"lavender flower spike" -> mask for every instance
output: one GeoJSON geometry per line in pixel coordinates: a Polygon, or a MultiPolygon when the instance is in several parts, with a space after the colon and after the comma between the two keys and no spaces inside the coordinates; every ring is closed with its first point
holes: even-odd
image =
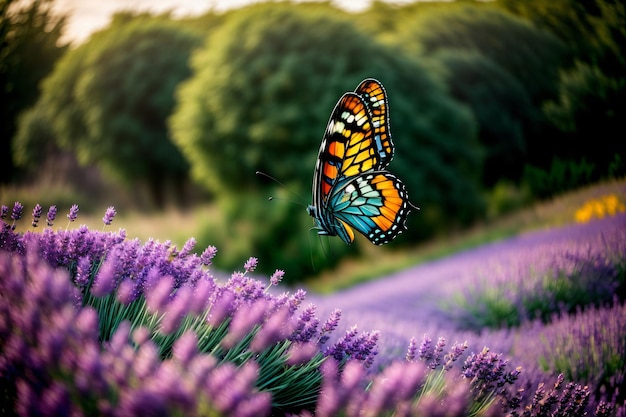
{"type": "Polygon", "coordinates": [[[114,207],[115,206],[109,206],[106,210],[103,220],[104,225],[109,225],[111,224],[113,219],[117,213],[114,207]]]}
{"type": "Polygon", "coordinates": [[[218,249],[213,245],[209,245],[203,252],[200,257],[201,261],[201,264],[207,266],[211,265],[213,259],[217,253],[218,249]]]}
{"type": "Polygon", "coordinates": [[[413,336],[410,340],[405,359],[407,363],[408,362],[413,362],[415,359],[415,355],[417,351],[417,339],[413,336]]]}
{"type": "Polygon", "coordinates": [[[78,205],[75,204],[71,206],[69,213],[67,216],[69,220],[69,222],[71,222],[75,221],[78,215],[79,209],[78,205]]]}
{"type": "Polygon", "coordinates": [[[36,204],[33,210],[32,216],[33,220],[32,221],[32,226],[37,228],[39,220],[42,214],[42,208],[40,204],[36,204]]]}
{"type": "Polygon", "coordinates": [[[6,205],[2,205],[0,208],[0,219],[4,219],[3,220],[7,217],[8,213],[8,208],[6,205]]]}
{"type": "Polygon", "coordinates": [[[48,211],[47,214],[47,225],[48,227],[52,227],[57,213],[57,209],[56,205],[51,205],[53,206],[50,206],[48,211]]]}
{"type": "Polygon", "coordinates": [[[283,270],[276,269],[276,271],[271,275],[270,280],[271,285],[277,286],[283,278],[285,273],[285,271],[283,270]]]}
{"type": "Polygon", "coordinates": [[[15,221],[21,219],[22,214],[24,206],[19,202],[15,202],[14,205],[11,216],[11,219],[15,221]]]}
{"type": "Polygon", "coordinates": [[[244,265],[244,268],[246,272],[252,272],[256,269],[258,262],[258,258],[254,257],[250,257],[246,262],[244,265]]]}

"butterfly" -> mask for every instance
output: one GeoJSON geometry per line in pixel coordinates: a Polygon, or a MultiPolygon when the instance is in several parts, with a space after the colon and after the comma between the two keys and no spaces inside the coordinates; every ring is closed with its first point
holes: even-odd
{"type": "Polygon", "coordinates": [[[320,235],[338,236],[349,245],[355,240],[355,229],[376,245],[388,243],[407,228],[405,223],[411,207],[418,209],[409,200],[405,186],[399,178],[385,170],[393,158],[394,148],[389,129],[389,117],[387,95],[381,83],[374,79],[366,79],[360,83],[354,92],[347,92],[339,99],[332,113],[322,140],[313,176],[312,203],[306,210],[314,219],[315,227],[320,235]]]}

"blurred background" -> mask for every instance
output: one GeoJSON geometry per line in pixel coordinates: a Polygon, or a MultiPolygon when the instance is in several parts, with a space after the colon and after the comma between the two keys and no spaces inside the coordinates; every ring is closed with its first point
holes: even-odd
{"type": "Polygon", "coordinates": [[[480,228],[509,214],[581,187],[623,179],[626,174],[626,54],[626,6],[619,0],[527,0],[396,2],[373,1],[289,2],[96,2],[1,0],[0,103],[0,202],[8,206],[18,199],[29,211],[36,204],[58,206],[60,211],[78,203],[83,219],[99,219],[107,206],[114,205],[120,214],[115,225],[129,230],[129,237],[171,239],[180,246],[190,236],[197,238],[199,252],[212,243],[220,252],[214,263],[221,269],[239,268],[248,256],[259,256],[261,273],[285,269],[287,284],[301,281],[343,264],[356,264],[371,256],[398,265],[394,254],[403,252],[410,263],[412,249],[470,228],[480,228]],[[409,217],[408,231],[382,249],[363,239],[348,247],[338,239],[318,239],[304,208],[310,201],[313,168],[328,117],[338,98],[368,76],[379,79],[387,89],[396,155],[389,169],[405,181],[411,200],[422,209],[409,217]],[[289,190],[254,174],[260,170],[282,180],[289,190]]]}

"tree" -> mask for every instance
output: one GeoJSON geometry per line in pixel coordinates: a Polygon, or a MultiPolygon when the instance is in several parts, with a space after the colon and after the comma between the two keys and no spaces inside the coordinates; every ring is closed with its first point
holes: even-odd
{"type": "Polygon", "coordinates": [[[516,14],[533,22],[536,26],[551,32],[567,45],[570,54],[573,59],[592,65],[599,66],[607,76],[614,77],[623,75],[626,64],[626,54],[624,54],[624,45],[626,45],[626,6],[623,1],[607,0],[562,0],[558,1],[542,0],[528,0],[523,2],[514,0],[498,0],[497,4],[516,14]]]}
{"type": "Polygon", "coordinates": [[[584,158],[594,163],[598,168],[593,179],[607,175],[609,165],[617,155],[623,157],[626,153],[626,129],[623,122],[626,112],[626,78],[613,78],[606,75],[596,66],[579,63],[570,70],[562,72],[559,99],[545,104],[544,110],[550,120],[564,133],[562,145],[558,152],[561,157],[578,161],[584,158]]]}
{"type": "Polygon", "coordinates": [[[12,156],[12,139],[15,133],[18,115],[37,100],[40,82],[52,69],[58,58],[65,52],[67,45],[59,44],[65,22],[65,16],[54,14],[52,10],[53,0],[37,0],[25,3],[13,0],[2,0],[0,6],[0,145],[3,150],[0,154],[0,182],[8,182],[16,179],[15,165],[12,156]]]}
{"type": "Polygon", "coordinates": [[[432,10],[428,13],[418,14],[412,19],[406,20],[399,39],[410,50],[422,50],[424,54],[428,55],[444,48],[479,52],[503,68],[518,80],[526,90],[535,104],[539,104],[555,95],[555,83],[565,55],[565,47],[557,38],[548,31],[537,28],[530,22],[496,8],[459,3],[461,5],[432,10]]]}
{"type": "Polygon", "coordinates": [[[532,111],[532,104],[529,96],[518,80],[490,59],[475,51],[463,51],[445,48],[434,54],[435,59],[442,64],[446,71],[446,80],[451,95],[471,108],[478,124],[478,137],[484,149],[485,155],[483,174],[483,184],[489,187],[494,186],[501,178],[518,182],[522,173],[527,150],[524,128],[529,122],[528,118],[532,111]]]}
{"type": "MultiPolygon", "coordinates": [[[[389,168],[405,181],[411,198],[425,209],[415,216],[408,240],[430,235],[435,227],[441,227],[451,212],[460,213],[454,218],[474,218],[482,209],[477,185],[480,174],[480,162],[471,112],[446,96],[442,83],[429,75],[429,69],[395,48],[383,45],[358,30],[329,6],[305,13],[298,6],[279,4],[262,4],[235,11],[192,58],[194,74],[178,91],[179,104],[170,121],[174,139],[190,161],[193,177],[223,200],[234,201],[226,206],[239,211],[250,221],[245,228],[228,223],[229,231],[250,230],[262,227],[268,231],[251,243],[252,253],[266,253],[273,260],[269,265],[282,265],[276,261],[285,247],[308,248],[309,243],[304,230],[294,229],[303,219],[312,224],[302,208],[292,209],[279,218],[265,214],[273,208],[263,203],[270,187],[253,174],[259,169],[286,181],[297,192],[309,194],[313,169],[324,130],[334,104],[345,91],[353,90],[363,78],[372,77],[380,79],[387,89],[390,102],[391,131],[397,148],[396,157],[389,168]],[[288,230],[279,240],[271,231],[288,230]],[[265,219],[263,225],[254,225],[257,219],[265,219]],[[277,221],[270,227],[270,218],[277,221]]],[[[311,272],[309,256],[299,260],[301,273],[311,272]]],[[[310,251],[293,250],[302,254],[310,251]]]]}
{"type": "Polygon", "coordinates": [[[98,165],[110,174],[128,184],[147,184],[157,205],[163,205],[165,183],[173,181],[177,189],[186,176],[188,165],[178,149],[172,144],[167,130],[166,121],[174,106],[174,91],[178,83],[189,75],[188,56],[200,42],[200,36],[166,17],[136,16],[121,14],[115,17],[108,28],[94,35],[84,44],[68,53],[61,61],[53,74],[44,82],[42,102],[60,145],[75,152],[81,163],[98,165]]]}

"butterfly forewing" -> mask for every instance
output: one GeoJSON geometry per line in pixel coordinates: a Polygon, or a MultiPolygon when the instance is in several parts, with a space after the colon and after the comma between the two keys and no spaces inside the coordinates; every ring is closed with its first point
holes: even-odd
{"type": "Polygon", "coordinates": [[[359,84],[355,91],[358,95],[362,97],[371,115],[372,122],[374,133],[373,138],[379,158],[379,165],[376,169],[383,169],[390,163],[393,157],[394,148],[389,130],[388,104],[386,92],[384,88],[380,82],[374,79],[366,79],[359,84]]]}
{"type": "Polygon", "coordinates": [[[365,103],[359,95],[352,93],[346,93],[338,102],[331,116],[320,148],[313,186],[314,197],[317,192],[321,203],[326,202],[334,186],[339,179],[353,176],[377,168],[379,164],[379,158],[374,145],[371,118],[365,103]]]}

